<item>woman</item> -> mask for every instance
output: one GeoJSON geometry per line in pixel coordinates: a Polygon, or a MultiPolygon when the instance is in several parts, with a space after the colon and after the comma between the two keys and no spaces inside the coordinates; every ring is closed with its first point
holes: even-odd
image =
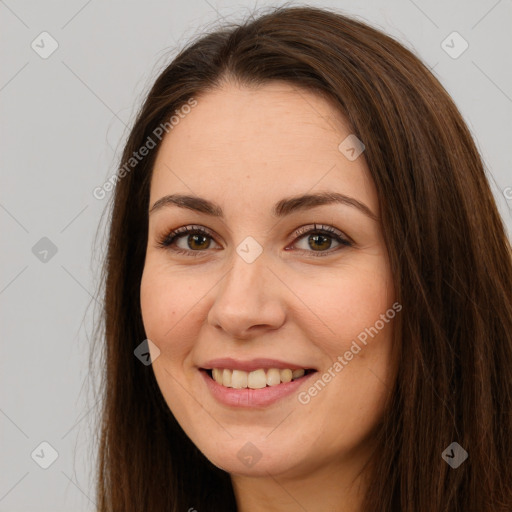
{"type": "Polygon", "coordinates": [[[126,145],[116,183],[105,272],[105,379],[98,482],[98,511],[298,511],[512,511],[512,268],[510,247],[477,151],[459,112],[441,85],[415,56],[388,36],[360,22],[326,10],[296,7],[279,9],[244,24],[205,35],[182,51],[157,79],[139,113],[126,145]]]}

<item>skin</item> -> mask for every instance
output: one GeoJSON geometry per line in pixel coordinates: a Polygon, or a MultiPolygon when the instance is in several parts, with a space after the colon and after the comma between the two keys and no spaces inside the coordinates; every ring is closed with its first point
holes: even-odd
{"type": "Polygon", "coordinates": [[[292,362],[320,370],[313,381],[298,390],[305,390],[349,349],[354,339],[389,309],[395,300],[387,253],[378,219],[373,220],[355,207],[335,203],[298,211],[279,219],[270,213],[275,202],[291,196],[324,191],[343,193],[365,204],[377,217],[379,210],[378,198],[363,155],[351,162],[337,148],[352,130],[333,105],[320,96],[277,81],[253,88],[228,82],[197,98],[198,104],[164,138],[155,163],[150,192],[150,208],[165,195],[179,193],[200,196],[218,204],[224,211],[224,219],[172,205],[150,212],[146,260],[141,285],[141,306],[146,335],[161,351],[152,366],[163,397],[186,433],[211,462],[230,473],[240,512],[301,510],[358,511],[367,483],[360,473],[375,447],[372,435],[381,417],[395,373],[391,358],[392,320],[365,345],[308,404],[300,404],[296,392],[267,407],[244,409],[219,404],[211,395],[198,368],[207,360],[225,356],[245,360],[262,357],[292,362]],[[173,245],[200,255],[182,255],[158,246],[158,241],[172,230],[187,225],[199,225],[211,231],[210,242],[185,234],[173,245]],[[333,237],[310,248],[313,234],[294,236],[295,229],[316,223],[336,228],[355,243],[353,247],[341,246],[333,237]],[[262,255],[249,264],[235,252],[238,245],[250,235],[263,247],[262,255]],[[248,441],[256,446],[262,458],[249,468],[236,455],[248,441]]]}

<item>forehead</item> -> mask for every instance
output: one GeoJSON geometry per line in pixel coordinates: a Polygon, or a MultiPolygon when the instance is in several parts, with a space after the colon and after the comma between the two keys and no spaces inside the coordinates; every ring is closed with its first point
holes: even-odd
{"type": "Polygon", "coordinates": [[[334,190],[351,195],[364,202],[375,211],[377,204],[376,194],[363,156],[351,161],[340,151],[339,146],[351,133],[350,126],[332,103],[318,95],[283,82],[274,82],[254,87],[228,84],[197,97],[197,105],[179,121],[165,137],[159,149],[153,172],[150,204],[163,195],[176,192],[206,196],[219,201],[225,198],[248,202],[276,201],[285,196],[319,190],[334,190]]]}

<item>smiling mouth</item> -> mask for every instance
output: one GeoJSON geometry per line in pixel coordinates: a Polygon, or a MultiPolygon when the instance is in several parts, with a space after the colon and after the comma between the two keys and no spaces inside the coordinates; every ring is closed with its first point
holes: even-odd
{"type": "Polygon", "coordinates": [[[223,387],[237,389],[262,389],[266,387],[273,387],[285,383],[298,380],[316,371],[313,369],[279,369],[275,368],[261,369],[249,372],[241,370],[234,370],[222,368],[214,368],[212,369],[202,369],[210,378],[223,387]]]}

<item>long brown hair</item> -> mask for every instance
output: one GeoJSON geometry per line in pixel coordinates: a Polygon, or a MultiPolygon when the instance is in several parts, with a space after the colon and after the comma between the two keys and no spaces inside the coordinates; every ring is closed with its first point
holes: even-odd
{"type": "Polygon", "coordinates": [[[512,273],[511,248],[486,178],[483,164],[464,121],[445,89],[416,56],[390,37],[358,21],[332,11],[307,7],[280,7],[240,24],[223,27],[188,44],[158,77],[139,112],[124,149],[122,165],[152,137],[157,147],[118,175],[112,203],[108,249],[103,272],[104,314],[101,331],[103,374],[97,494],[99,512],[150,512],[196,510],[235,511],[236,505],[229,475],[212,465],[192,443],[174,419],[158,387],[151,366],[142,365],[133,351],[146,337],[141,316],[139,289],[147,245],[149,185],[159,142],[154,131],[191,98],[198,99],[228,77],[248,86],[279,79],[329,98],[349,122],[353,133],[367,146],[364,155],[379,196],[380,214],[398,301],[404,308],[394,327],[399,370],[388,408],[378,429],[378,444],[363,510],[385,512],[512,511],[512,273]],[[469,458],[455,470],[440,455],[454,441],[468,452],[469,458]]]}

